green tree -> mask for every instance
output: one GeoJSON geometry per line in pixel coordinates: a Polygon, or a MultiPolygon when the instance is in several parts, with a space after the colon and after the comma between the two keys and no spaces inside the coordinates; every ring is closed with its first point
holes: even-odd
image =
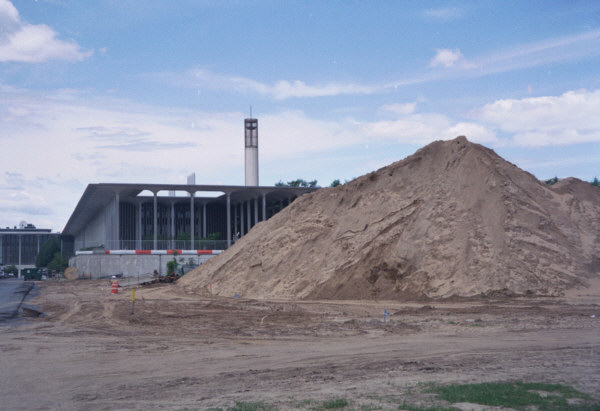
{"type": "Polygon", "coordinates": [[[341,185],[341,183],[339,179],[335,179],[330,185],[330,187],[336,187],[341,185]]]}
{"type": "Polygon", "coordinates": [[[558,182],[558,177],[556,176],[552,178],[544,181],[546,185],[552,185],[558,182]]]}
{"type": "Polygon", "coordinates": [[[286,183],[280,180],[279,182],[275,183],[276,188],[277,187],[309,187],[314,188],[319,187],[317,181],[318,180],[307,181],[303,179],[298,179],[290,181],[286,183]]]}
{"type": "Polygon", "coordinates": [[[172,260],[167,262],[167,275],[174,274],[179,264],[178,263],[175,259],[172,260]]]}
{"type": "Polygon", "coordinates": [[[595,186],[600,186],[600,182],[598,178],[599,177],[594,177],[594,178],[591,182],[592,185],[595,186]]]}
{"type": "Polygon", "coordinates": [[[216,232],[212,233],[208,233],[206,237],[200,239],[202,240],[215,241],[220,239],[221,235],[221,233],[219,232],[216,232]]]}
{"type": "Polygon", "coordinates": [[[173,258],[171,261],[167,262],[167,275],[170,275],[175,273],[179,264],[176,259],[177,253],[175,250],[173,253],[173,258]]]}
{"type": "Polygon", "coordinates": [[[59,253],[61,252],[56,252],[51,261],[47,264],[47,268],[50,270],[63,271],[68,267],[68,260],[59,253]]]}
{"type": "Polygon", "coordinates": [[[181,233],[177,235],[176,240],[179,241],[189,241],[191,238],[190,234],[186,232],[181,232],[181,233]]]}
{"type": "Polygon", "coordinates": [[[40,251],[37,256],[35,262],[36,267],[48,267],[48,264],[54,259],[56,254],[59,253],[60,255],[60,244],[57,238],[51,238],[40,247],[40,251]]]}
{"type": "Polygon", "coordinates": [[[15,275],[15,276],[18,275],[18,270],[16,266],[14,265],[8,265],[10,266],[5,266],[3,269],[4,272],[8,274],[9,273],[11,273],[15,275]]]}

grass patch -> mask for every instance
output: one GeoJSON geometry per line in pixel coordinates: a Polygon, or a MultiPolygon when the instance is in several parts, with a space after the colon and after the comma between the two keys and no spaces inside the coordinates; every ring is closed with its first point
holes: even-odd
{"type": "Polygon", "coordinates": [[[266,404],[262,402],[236,402],[234,406],[228,409],[231,411],[274,411],[277,409],[270,405],[266,404]]]}
{"type": "Polygon", "coordinates": [[[339,409],[347,407],[349,403],[346,399],[333,399],[331,400],[326,401],[321,405],[320,409],[339,409]]]}
{"type": "Polygon", "coordinates": [[[380,410],[382,409],[381,404],[364,404],[360,406],[360,411],[371,411],[380,410]]]}
{"type": "Polygon", "coordinates": [[[451,407],[450,408],[446,407],[440,407],[434,406],[430,407],[424,406],[416,406],[403,403],[403,404],[399,405],[398,409],[402,410],[413,411],[456,411],[459,409],[451,407]]]}
{"type": "MultiPolygon", "coordinates": [[[[286,402],[279,405],[284,409],[294,409],[312,411],[342,410],[367,411],[390,409],[413,411],[459,411],[453,405],[457,403],[468,403],[509,408],[520,411],[553,411],[557,410],[600,411],[600,402],[598,398],[578,391],[567,385],[543,383],[526,383],[518,382],[501,382],[443,385],[431,382],[422,382],[397,388],[393,395],[377,395],[373,393],[347,399],[342,397],[316,400],[312,399],[302,400],[291,398],[286,402]]],[[[237,402],[231,407],[203,409],[208,411],[277,411],[277,406],[258,401],[259,402],[237,402]]],[[[192,409],[185,408],[179,411],[191,411],[192,409]]]]}
{"type": "Polygon", "coordinates": [[[296,409],[315,409],[316,407],[317,401],[310,399],[303,399],[305,400],[297,401],[293,401],[291,405],[291,408],[296,409]]]}
{"type": "Polygon", "coordinates": [[[502,406],[524,411],[534,405],[539,410],[600,410],[600,404],[594,403],[589,395],[577,391],[571,387],[558,384],[511,382],[503,383],[485,383],[439,386],[429,388],[428,392],[436,393],[439,398],[451,403],[466,402],[492,406],[502,406]]]}

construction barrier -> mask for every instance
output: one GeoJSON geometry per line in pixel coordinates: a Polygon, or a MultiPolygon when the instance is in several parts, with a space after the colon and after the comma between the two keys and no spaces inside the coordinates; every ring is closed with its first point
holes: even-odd
{"type": "MultiPolygon", "coordinates": [[[[223,250],[105,250],[103,254],[112,255],[175,255],[216,255],[222,253],[223,250]]],[[[91,255],[95,253],[92,251],[76,251],[75,254],[78,255],[91,255]]]]}
{"type": "Polygon", "coordinates": [[[113,280],[112,282],[111,291],[112,294],[118,294],[118,292],[119,284],[117,280],[113,280]]]}

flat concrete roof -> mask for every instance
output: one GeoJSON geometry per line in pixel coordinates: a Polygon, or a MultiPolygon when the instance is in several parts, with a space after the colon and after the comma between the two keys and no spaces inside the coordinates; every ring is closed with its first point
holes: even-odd
{"type": "MultiPolygon", "coordinates": [[[[280,201],[294,197],[317,190],[319,188],[291,187],[259,186],[200,185],[174,184],[158,184],[100,183],[88,185],[66,225],[62,233],[64,235],[75,235],[118,194],[121,202],[129,202],[133,199],[150,200],[154,196],[138,196],[144,191],[149,191],[156,194],[171,191],[192,193],[207,192],[224,193],[219,196],[211,197],[194,196],[194,202],[198,202],[198,204],[225,203],[227,193],[233,206],[255,198],[260,199],[264,194],[268,201],[280,201]]],[[[158,201],[169,200],[184,201],[190,197],[157,195],[158,201]]]]}
{"type": "Polygon", "coordinates": [[[5,234],[46,234],[51,233],[51,229],[39,229],[35,228],[37,229],[0,229],[0,233],[5,234]]]}

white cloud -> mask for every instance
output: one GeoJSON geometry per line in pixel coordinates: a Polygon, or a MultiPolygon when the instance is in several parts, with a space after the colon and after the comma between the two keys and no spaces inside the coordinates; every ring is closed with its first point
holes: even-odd
{"type": "Polygon", "coordinates": [[[240,177],[228,182],[239,185],[243,180],[243,140],[240,122],[244,114],[182,112],[176,113],[153,107],[141,107],[117,101],[99,101],[86,96],[70,101],[32,93],[14,92],[0,95],[1,128],[0,139],[0,162],[5,170],[12,170],[10,174],[0,175],[0,226],[17,224],[20,220],[30,221],[39,226],[43,224],[56,230],[62,229],[87,183],[110,182],[149,182],[182,183],[190,172],[197,171],[211,182],[238,172],[240,177]],[[12,107],[12,113],[5,109],[6,105],[12,107]],[[36,204],[37,209],[31,209],[30,204],[36,204]],[[193,123],[203,125],[196,128],[193,123]]]}
{"type": "Polygon", "coordinates": [[[467,136],[470,141],[485,144],[490,144],[498,142],[498,139],[493,131],[487,128],[483,125],[469,122],[460,122],[443,131],[445,136],[453,136],[451,138],[461,135],[467,136]]]}
{"type": "Polygon", "coordinates": [[[590,30],[582,33],[516,45],[502,50],[496,50],[488,54],[473,58],[468,61],[461,58],[456,66],[463,69],[463,73],[472,76],[480,76],[513,71],[559,62],[588,58],[600,54],[600,30],[590,30]]]}
{"type": "Polygon", "coordinates": [[[284,111],[261,116],[259,123],[259,134],[261,159],[264,155],[266,159],[279,159],[300,156],[310,153],[351,146],[365,141],[365,137],[359,133],[359,128],[355,122],[349,119],[325,121],[308,118],[302,111],[284,111]]]}
{"type": "MultiPolygon", "coordinates": [[[[32,218],[22,214],[27,201],[23,192],[37,197],[36,204],[50,205],[43,220],[38,210],[31,210],[33,215],[40,217],[34,224],[51,223],[51,227],[60,230],[75,206],[86,184],[102,182],[146,182],[181,183],[192,171],[202,176],[204,183],[243,184],[243,146],[242,121],[245,113],[204,113],[193,110],[171,110],[161,107],[143,106],[115,99],[98,99],[83,93],[61,91],[41,94],[5,88],[0,96],[0,121],[4,130],[0,135],[0,144],[10,149],[0,151],[0,162],[6,170],[15,170],[15,174],[0,176],[0,187],[5,198],[16,198],[9,203],[0,203],[0,226],[32,218]],[[41,175],[45,176],[44,181],[36,178],[41,175]]],[[[444,116],[409,114],[400,120],[391,122],[359,123],[351,118],[321,120],[308,117],[303,112],[287,110],[263,114],[259,119],[261,164],[293,160],[301,163],[315,155],[326,156],[333,152],[372,143],[393,141],[425,144],[434,139],[455,137],[443,132],[456,124],[444,116]]]]}
{"type": "Polygon", "coordinates": [[[0,208],[4,211],[9,211],[18,212],[22,210],[27,210],[27,214],[32,214],[47,215],[51,213],[51,210],[47,201],[43,196],[31,193],[25,190],[14,190],[7,194],[9,195],[2,196],[0,203],[0,208]]]}
{"type": "MultiPolygon", "coordinates": [[[[55,210],[54,206],[61,201],[61,198],[57,198],[52,195],[44,195],[43,191],[43,187],[48,185],[48,181],[38,177],[26,178],[21,172],[5,172],[0,178],[0,227],[11,227],[24,220],[33,223],[39,227],[39,224],[50,224],[55,210]]],[[[49,191],[55,194],[61,193],[61,186],[53,186],[49,191]]],[[[56,231],[59,227],[53,226],[56,231]]]]}
{"type": "Polygon", "coordinates": [[[19,15],[17,10],[11,2],[7,0],[0,0],[0,22],[6,27],[7,24],[14,23],[18,23],[19,19],[19,15]]]}
{"type": "Polygon", "coordinates": [[[431,61],[429,65],[431,67],[435,67],[442,66],[447,68],[452,67],[458,62],[464,59],[462,54],[459,49],[449,50],[451,49],[438,49],[435,56],[431,61]]]}
{"type": "Polygon", "coordinates": [[[3,29],[0,35],[0,62],[15,62],[38,63],[50,60],[61,60],[74,61],[81,60],[91,55],[93,51],[83,51],[75,41],[71,40],[67,41],[58,39],[55,31],[47,25],[32,25],[21,21],[17,10],[9,0],[0,0],[0,23],[3,29]]]}
{"type": "Polygon", "coordinates": [[[291,82],[285,81],[279,81],[272,87],[268,87],[268,94],[270,94],[277,99],[285,99],[295,97],[313,97],[334,96],[348,94],[372,94],[375,90],[373,87],[351,84],[328,83],[323,85],[310,86],[301,81],[295,81],[291,82]]]}
{"type": "MultiPolygon", "coordinates": [[[[292,98],[302,98],[332,96],[355,94],[371,94],[378,91],[383,88],[356,84],[346,84],[333,82],[317,85],[309,85],[302,81],[298,80],[293,81],[281,80],[273,84],[267,84],[259,82],[255,80],[237,76],[226,76],[199,69],[190,71],[192,78],[192,85],[211,89],[228,90],[238,92],[250,92],[271,97],[275,99],[282,100],[292,98]]],[[[190,85],[186,80],[186,86],[190,85]]]]}
{"type": "MultiPolygon", "coordinates": [[[[61,230],[87,183],[110,182],[142,182],[183,183],[190,172],[196,172],[204,183],[243,184],[243,113],[201,112],[135,104],[118,99],[100,99],[73,90],[37,93],[3,87],[0,96],[0,164],[11,173],[0,174],[0,227],[35,218],[34,224],[61,230]],[[40,207],[28,209],[28,202],[34,202],[40,207]]],[[[495,101],[473,111],[469,122],[438,113],[415,113],[416,103],[401,103],[382,106],[393,119],[384,121],[358,121],[350,117],[327,120],[312,118],[301,111],[288,110],[265,113],[259,117],[261,172],[270,175],[285,175],[280,165],[288,163],[290,169],[309,163],[315,158],[329,158],[342,152],[370,159],[368,154],[355,148],[370,146],[424,145],[436,140],[465,135],[472,141],[498,146],[511,137],[515,145],[530,146],[591,141],[600,142],[600,91],[579,90],[555,96],[495,101]],[[267,164],[278,164],[279,168],[266,170],[267,164]]]]}
{"type": "MultiPolygon", "coordinates": [[[[593,30],[572,35],[515,45],[505,49],[495,50],[485,55],[466,58],[458,48],[450,49],[437,49],[435,55],[429,63],[430,70],[421,69],[391,82],[375,84],[364,84],[357,82],[344,83],[332,81],[319,84],[310,84],[301,80],[280,80],[273,83],[267,83],[241,76],[219,74],[203,69],[194,69],[182,74],[172,72],[145,74],[146,77],[187,88],[197,88],[199,93],[203,90],[213,90],[237,93],[257,94],[279,100],[294,98],[304,98],[327,97],[346,95],[368,95],[389,92],[397,92],[399,88],[437,81],[486,76],[493,74],[520,70],[556,62],[588,58],[600,54],[600,30],[593,30]]],[[[399,106],[395,109],[408,110],[409,106],[403,108],[399,106]]]]}
{"type": "Polygon", "coordinates": [[[556,63],[588,58],[600,55],[600,29],[555,38],[545,39],[540,41],[514,45],[505,49],[495,50],[487,54],[466,59],[458,48],[454,49],[438,49],[429,64],[430,68],[440,68],[444,70],[437,70],[400,81],[395,86],[401,86],[455,78],[478,77],[514,71],[556,63]]]}
{"type": "Polygon", "coordinates": [[[480,59],[488,66],[497,65],[511,69],[519,68],[530,67],[557,61],[562,61],[577,57],[597,55],[600,51],[600,29],[597,29],[576,34],[517,45],[504,50],[497,51],[487,56],[484,56],[480,59]]]}
{"type": "Polygon", "coordinates": [[[563,145],[590,142],[600,142],[600,90],[591,91],[585,90],[567,92],[559,96],[547,96],[531,98],[498,100],[473,111],[473,117],[481,122],[489,124],[502,132],[512,134],[514,144],[525,146],[563,145]]]}
{"type": "Polygon", "coordinates": [[[386,92],[396,92],[398,88],[435,81],[484,76],[499,73],[514,71],[556,62],[573,60],[600,55],[600,30],[594,30],[572,35],[515,45],[511,47],[467,59],[458,48],[452,49],[437,49],[428,66],[434,70],[425,71],[421,69],[413,74],[385,84],[372,84],[327,82],[320,84],[309,84],[301,80],[280,80],[271,84],[240,76],[219,74],[202,69],[193,69],[184,74],[178,73],[156,73],[145,76],[182,87],[215,90],[238,93],[251,93],[278,99],[326,97],[345,95],[367,95],[386,92]]]}
{"type": "MultiPolygon", "coordinates": [[[[0,162],[5,170],[15,171],[10,175],[0,176],[0,190],[5,201],[0,204],[0,226],[32,219],[24,214],[26,200],[22,193],[38,196],[35,204],[52,204],[44,220],[32,221],[38,226],[44,221],[54,221],[50,227],[60,230],[75,206],[86,184],[104,182],[127,182],[184,183],[187,175],[195,171],[205,183],[243,184],[243,113],[204,113],[193,110],[174,110],[162,107],[144,106],[116,99],[98,99],[83,93],[69,93],[66,99],[64,92],[48,93],[36,93],[5,88],[0,95],[0,147],[0,162]],[[40,181],[36,176],[45,176],[46,180],[40,181]]],[[[324,121],[309,118],[299,111],[284,111],[261,115],[259,123],[261,163],[276,159],[290,159],[360,143],[365,138],[358,134],[356,125],[349,120],[324,121]]]]}
{"type": "Polygon", "coordinates": [[[424,145],[435,140],[445,140],[454,138],[459,135],[465,135],[471,141],[482,143],[492,143],[497,141],[495,134],[483,125],[465,122],[457,122],[444,115],[435,113],[429,113],[427,114],[414,114],[403,116],[397,120],[387,121],[381,121],[363,124],[360,129],[360,133],[372,139],[391,140],[399,144],[411,144],[424,145]]]}
{"type": "Polygon", "coordinates": [[[417,103],[401,103],[385,105],[380,109],[402,116],[395,120],[374,122],[363,125],[362,130],[365,134],[372,137],[393,139],[402,143],[423,144],[440,139],[450,139],[460,135],[466,135],[470,141],[481,143],[496,143],[498,140],[494,132],[483,125],[470,122],[455,122],[446,116],[434,113],[424,114],[414,114],[417,103]]]}
{"type": "Polygon", "coordinates": [[[364,124],[361,129],[362,133],[376,139],[391,139],[400,143],[421,144],[442,138],[441,132],[451,126],[450,120],[446,116],[438,114],[417,114],[403,117],[397,120],[387,121],[381,121],[364,124]]]}
{"type": "Polygon", "coordinates": [[[444,21],[453,20],[462,17],[463,13],[461,9],[454,7],[443,7],[445,8],[428,9],[424,11],[424,15],[427,17],[436,19],[444,21]]]}
{"type": "Polygon", "coordinates": [[[398,103],[385,105],[380,108],[385,111],[391,112],[397,114],[401,114],[405,115],[412,114],[415,110],[417,105],[416,101],[411,103],[398,103]]]}

